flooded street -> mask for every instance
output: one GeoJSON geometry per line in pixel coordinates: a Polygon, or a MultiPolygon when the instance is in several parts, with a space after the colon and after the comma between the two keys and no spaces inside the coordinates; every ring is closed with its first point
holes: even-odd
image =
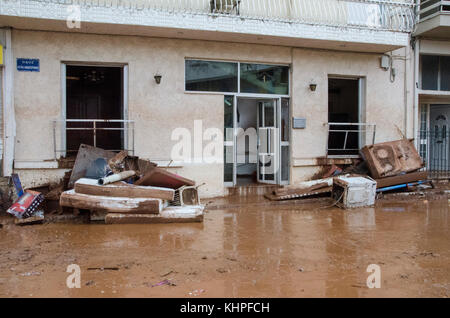
{"type": "Polygon", "coordinates": [[[446,197],[438,200],[392,201],[379,200],[375,208],[363,208],[347,211],[337,208],[326,208],[326,201],[304,204],[269,204],[265,201],[232,202],[227,199],[218,199],[210,203],[203,223],[195,224],[108,225],[94,224],[64,224],[58,223],[20,227],[7,223],[0,230],[0,297],[450,297],[450,228],[449,205],[446,197]],[[78,264],[81,269],[81,289],[66,288],[67,267],[71,264],[78,264]],[[369,274],[366,270],[371,263],[381,267],[381,289],[369,289],[365,283],[369,274]]]}

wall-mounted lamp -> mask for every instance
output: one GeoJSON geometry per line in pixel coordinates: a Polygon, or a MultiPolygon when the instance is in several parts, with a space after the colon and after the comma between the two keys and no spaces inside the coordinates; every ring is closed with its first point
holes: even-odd
{"type": "Polygon", "coordinates": [[[162,75],[156,74],[154,77],[156,83],[159,84],[161,83],[162,75]]]}
{"type": "Polygon", "coordinates": [[[309,87],[312,92],[316,91],[317,85],[316,83],[310,83],[309,87]]]}

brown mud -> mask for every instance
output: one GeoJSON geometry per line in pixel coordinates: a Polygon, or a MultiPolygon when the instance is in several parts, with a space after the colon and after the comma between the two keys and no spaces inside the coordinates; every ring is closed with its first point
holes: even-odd
{"type": "Polygon", "coordinates": [[[260,197],[233,197],[209,201],[203,224],[106,225],[96,224],[51,223],[21,227],[15,226],[10,217],[1,219],[0,238],[0,297],[450,297],[450,230],[449,202],[446,195],[430,198],[389,199],[377,201],[376,207],[345,210],[333,207],[327,208],[330,202],[325,199],[302,203],[298,200],[282,204],[272,204],[260,197]],[[70,289],[66,287],[67,267],[71,264],[78,264],[81,269],[81,289],[70,289]],[[366,284],[369,264],[378,264],[381,269],[381,289],[369,289],[366,284]]]}

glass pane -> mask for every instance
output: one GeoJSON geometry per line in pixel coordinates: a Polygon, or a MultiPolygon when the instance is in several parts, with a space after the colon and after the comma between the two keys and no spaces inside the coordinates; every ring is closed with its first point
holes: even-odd
{"type": "Polygon", "coordinates": [[[231,146],[228,146],[224,147],[224,182],[233,182],[233,147],[231,146]]]}
{"type": "Polygon", "coordinates": [[[441,76],[440,74],[441,80],[441,90],[446,91],[450,91],[450,56],[441,56],[440,66],[441,72],[441,76]]]}
{"type": "Polygon", "coordinates": [[[225,96],[224,99],[224,140],[227,141],[233,141],[233,117],[234,110],[233,106],[234,102],[234,97],[232,96],[225,96]]]}
{"type": "Polygon", "coordinates": [[[264,126],[267,127],[274,127],[275,119],[274,107],[272,102],[270,102],[264,104],[264,126]]]}
{"type": "Polygon", "coordinates": [[[290,125],[289,118],[289,99],[283,98],[281,101],[281,141],[289,141],[289,123],[290,125]]]}
{"type": "Polygon", "coordinates": [[[252,64],[240,63],[240,78],[241,92],[246,93],[276,94],[283,95],[288,95],[289,91],[289,66],[282,66],[259,64],[252,64]]]}
{"type": "Polygon", "coordinates": [[[185,65],[186,91],[202,91],[225,92],[237,92],[237,78],[238,68],[237,63],[191,60],[186,60],[185,65]]]}
{"type": "Polygon", "coordinates": [[[438,90],[438,76],[439,60],[439,56],[435,56],[421,55],[422,65],[422,89],[427,90],[438,90]]]}
{"type": "Polygon", "coordinates": [[[281,180],[284,181],[289,181],[289,146],[282,146],[281,149],[281,180]]]}

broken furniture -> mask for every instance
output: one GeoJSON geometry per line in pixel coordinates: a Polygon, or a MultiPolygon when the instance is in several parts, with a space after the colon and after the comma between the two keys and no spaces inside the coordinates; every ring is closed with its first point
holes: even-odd
{"type": "Polygon", "coordinates": [[[164,188],[178,189],[183,186],[194,186],[195,182],[191,180],[157,167],[152,167],[154,168],[149,169],[147,173],[134,183],[136,185],[151,186],[166,187],[164,188]]]}
{"type": "Polygon", "coordinates": [[[174,200],[174,196],[175,190],[166,188],[147,186],[137,186],[133,184],[129,184],[123,181],[105,185],[98,185],[97,180],[82,178],[77,181],[74,188],[76,193],[91,195],[114,197],[135,198],[156,198],[169,201],[174,200]]]}
{"type": "Polygon", "coordinates": [[[370,171],[371,175],[374,179],[378,179],[391,176],[395,176],[404,173],[414,172],[424,167],[424,164],[414,145],[411,140],[405,139],[381,143],[363,147],[361,151],[370,171]]]}
{"type": "Polygon", "coordinates": [[[275,190],[270,193],[265,194],[265,197],[273,201],[277,201],[293,199],[297,199],[331,192],[333,178],[328,178],[326,179],[322,179],[310,181],[302,182],[296,185],[288,186],[281,187],[275,190]]]}
{"type": "Polygon", "coordinates": [[[332,198],[336,201],[336,205],[342,208],[351,208],[371,206],[375,205],[376,188],[377,184],[376,181],[368,177],[356,176],[357,177],[349,176],[337,176],[333,180],[332,198]]]}

